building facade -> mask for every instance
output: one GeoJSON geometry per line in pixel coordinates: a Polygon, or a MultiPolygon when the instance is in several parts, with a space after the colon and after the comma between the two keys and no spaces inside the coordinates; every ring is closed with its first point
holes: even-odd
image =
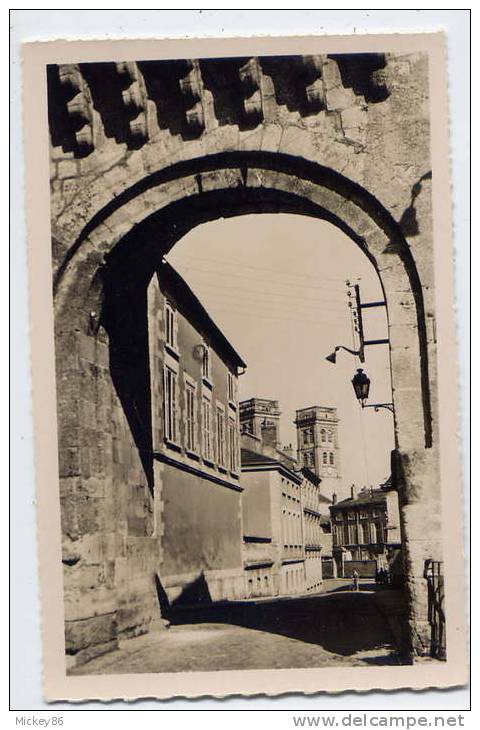
{"type": "Polygon", "coordinates": [[[304,535],[305,557],[306,588],[308,592],[318,590],[322,588],[324,577],[333,577],[327,565],[332,559],[332,541],[331,524],[329,512],[330,500],[322,494],[320,487],[322,481],[315,474],[305,467],[301,470],[304,477],[302,484],[302,496],[304,535]]]}
{"type": "Polygon", "coordinates": [[[393,558],[397,558],[401,547],[398,495],[388,480],[385,484],[376,489],[364,489],[356,496],[353,486],[350,498],[332,504],[330,508],[333,539],[333,548],[339,575],[344,575],[349,562],[370,564],[374,570],[388,567],[393,558]]]}
{"type": "Polygon", "coordinates": [[[339,421],[336,408],[320,406],[314,406],[296,410],[296,416],[298,460],[304,466],[322,479],[322,492],[330,497],[339,491],[341,480],[339,437],[338,431],[339,421]]]}
{"type": "Polygon", "coordinates": [[[244,551],[244,561],[247,597],[270,596],[305,592],[306,583],[301,491],[303,478],[301,472],[295,469],[295,462],[288,460],[253,436],[243,433],[241,454],[242,464],[244,551]]]}
{"type": "Polygon", "coordinates": [[[152,279],[148,289],[148,311],[152,428],[155,488],[161,496],[162,509],[161,514],[162,556],[158,569],[158,576],[170,602],[243,598],[244,593],[241,548],[242,544],[239,421],[237,394],[237,374],[246,365],[217,327],[184,281],[172,267],[164,262],[152,279]]]}
{"type": "Polygon", "coordinates": [[[246,588],[247,596],[297,594],[321,590],[323,585],[322,563],[327,556],[331,561],[332,553],[329,507],[330,501],[320,490],[321,480],[311,469],[302,466],[291,448],[279,448],[279,423],[280,411],[278,401],[252,398],[240,403],[242,478],[243,493],[244,563],[247,575],[246,588]]]}

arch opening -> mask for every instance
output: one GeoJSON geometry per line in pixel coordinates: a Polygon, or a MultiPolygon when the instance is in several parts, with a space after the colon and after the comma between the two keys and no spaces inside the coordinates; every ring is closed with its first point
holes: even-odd
{"type": "MultiPolygon", "coordinates": [[[[421,285],[408,244],[390,213],[367,191],[335,171],[303,159],[282,154],[231,152],[179,163],[149,176],[117,196],[93,217],[80,233],[58,270],[55,281],[58,309],[78,291],[84,295],[84,287],[74,286],[75,270],[86,257],[90,262],[81,267],[81,276],[85,277],[85,268],[90,268],[92,278],[99,268],[119,272],[124,265],[127,283],[134,275],[140,280],[182,236],[197,225],[219,218],[259,212],[299,213],[329,221],[345,232],[367,255],[377,270],[389,307],[394,306],[400,314],[399,326],[415,328],[413,345],[418,351],[420,381],[416,388],[421,405],[425,448],[432,446],[432,422],[426,322],[421,285]],[[157,245],[147,254],[145,248],[152,239],[157,245]],[[409,316],[408,310],[413,310],[413,318],[409,316]]],[[[403,386],[394,380],[394,396],[403,386]]]]}

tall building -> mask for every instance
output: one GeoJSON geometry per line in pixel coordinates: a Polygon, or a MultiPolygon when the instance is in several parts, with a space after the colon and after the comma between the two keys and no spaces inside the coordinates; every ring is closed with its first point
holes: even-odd
{"type": "Polygon", "coordinates": [[[161,537],[161,553],[158,560],[158,578],[170,603],[242,598],[244,594],[244,575],[242,561],[242,536],[239,425],[239,408],[237,398],[237,379],[245,363],[219,329],[182,278],[170,265],[163,263],[148,287],[148,324],[152,433],[152,448],[154,463],[154,490],[158,495],[158,511],[155,517],[156,530],[161,537]]]}
{"type": "Polygon", "coordinates": [[[341,487],[340,456],[338,429],[339,420],[337,416],[336,408],[321,406],[314,406],[296,410],[297,443],[298,459],[301,465],[306,467],[322,480],[322,493],[331,499],[334,494],[338,494],[341,487]]]}
{"type": "Polygon", "coordinates": [[[240,403],[240,424],[242,433],[248,433],[260,439],[263,443],[276,448],[280,445],[279,421],[281,414],[278,401],[269,399],[259,398],[252,398],[240,403]]]}

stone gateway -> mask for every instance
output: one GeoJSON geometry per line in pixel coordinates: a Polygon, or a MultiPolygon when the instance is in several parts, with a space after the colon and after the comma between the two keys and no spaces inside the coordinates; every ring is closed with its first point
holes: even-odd
{"type": "MultiPolygon", "coordinates": [[[[74,64],[48,67],[48,105],[51,142],[51,219],[54,280],[57,394],[67,656],[76,665],[117,646],[119,638],[149,631],[162,617],[158,583],[161,557],[175,526],[166,524],[162,484],[168,466],[152,460],[156,442],[149,363],[154,355],[146,331],[135,326],[147,310],[153,276],[157,282],[163,256],[193,227],[214,219],[253,213],[292,213],[324,219],[339,227],[359,246],[378,272],[387,302],[396,444],[392,457],[393,487],[398,490],[406,576],[408,652],[412,658],[429,653],[431,640],[425,562],[441,561],[433,262],[427,54],[363,54],[74,64]]],[[[224,535],[237,528],[236,489],[225,489],[216,507],[218,522],[225,518],[224,535]]],[[[219,594],[237,591],[236,575],[217,561],[209,557],[219,594]]],[[[170,597],[181,590],[185,578],[172,559],[170,597]]],[[[228,356],[223,376],[240,363],[228,356]]],[[[219,403],[228,422],[228,398],[219,403]]],[[[199,565],[192,561],[190,574],[200,577],[199,565]]],[[[235,468],[226,478],[234,486],[235,468]]]]}

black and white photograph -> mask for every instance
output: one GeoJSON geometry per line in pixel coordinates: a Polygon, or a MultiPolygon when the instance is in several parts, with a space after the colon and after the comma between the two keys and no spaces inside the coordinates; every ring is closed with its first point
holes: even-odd
{"type": "MultiPolygon", "coordinates": [[[[143,676],[192,683],[192,690],[162,690],[156,695],[210,693],[230,675],[250,677],[247,693],[256,693],[263,670],[326,670],[311,675],[307,690],[443,686],[464,681],[462,574],[449,574],[448,561],[462,550],[457,532],[446,546],[446,515],[461,511],[458,445],[448,435],[456,430],[456,414],[441,408],[438,371],[455,372],[455,355],[439,358],[439,345],[451,347],[447,285],[439,297],[439,240],[448,273],[452,265],[448,199],[435,211],[432,190],[449,191],[448,168],[433,160],[444,143],[443,115],[435,113],[444,86],[432,83],[432,63],[441,74],[442,35],[284,41],[234,40],[229,54],[207,42],[114,44],[33,44],[26,54],[49,127],[36,129],[49,155],[48,227],[30,228],[31,250],[42,247],[52,279],[43,285],[52,307],[42,342],[52,361],[51,392],[33,391],[37,438],[44,439],[48,416],[34,399],[48,394],[56,426],[39,458],[39,546],[46,540],[40,567],[45,616],[55,607],[54,631],[45,618],[44,652],[61,643],[55,659],[46,659],[46,677],[65,677],[53,699],[73,697],[109,698],[129,695],[114,682],[124,676],[138,698],[143,676]],[[448,608],[459,600],[460,614],[448,608]]],[[[303,680],[282,672],[283,690],[301,691],[303,680]]]]}

